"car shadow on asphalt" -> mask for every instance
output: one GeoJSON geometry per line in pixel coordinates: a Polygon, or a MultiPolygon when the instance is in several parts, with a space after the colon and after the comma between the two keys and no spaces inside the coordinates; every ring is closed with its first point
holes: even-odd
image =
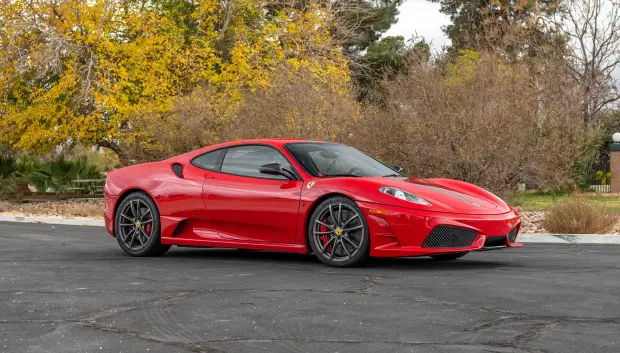
{"type": "MultiPolygon", "coordinates": [[[[308,266],[316,266],[329,267],[319,262],[314,255],[309,255],[253,250],[229,249],[181,248],[169,251],[164,257],[169,258],[197,259],[207,261],[216,261],[221,262],[226,261],[243,262],[251,264],[271,264],[276,263],[280,265],[285,264],[308,266]]],[[[450,270],[476,270],[493,269],[514,266],[508,261],[501,261],[473,259],[464,258],[452,261],[437,261],[427,257],[410,257],[406,258],[371,258],[358,268],[406,269],[411,270],[435,270],[439,271],[450,270]]]]}

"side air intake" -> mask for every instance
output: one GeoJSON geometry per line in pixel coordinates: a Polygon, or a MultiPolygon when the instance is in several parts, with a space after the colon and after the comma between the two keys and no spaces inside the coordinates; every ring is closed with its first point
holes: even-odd
{"type": "Polygon", "coordinates": [[[510,243],[514,243],[516,241],[517,235],[517,227],[514,227],[508,234],[508,238],[510,243]]]}
{"type": "Polygon", "coordinates": [[[176,176],[182,179],[183,177],[183,167],[181,164],[177,163],[173,163],[171,167],[176,176]]]}

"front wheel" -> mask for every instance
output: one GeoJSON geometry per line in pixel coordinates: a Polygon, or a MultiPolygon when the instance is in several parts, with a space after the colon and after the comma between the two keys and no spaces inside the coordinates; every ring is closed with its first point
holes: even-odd
{"type": "Polygon", "coordinates": [[[459,253],[454,253],[438,255],[430,256],[432,258],[437,261],[449,261],[457,259],[462,257],[466,255],[468,252],[457,252],[459,253]]]}
{"type": "Polygon", "coordinates": [[[144,256],[156,256],[163,255],[171,246],[161,244],[160,227],[160,219],[158,210],[154,202],[146,194],[139,192],[135,192],[123,199],[117,210],[115,217],[115,235],[122,250],[129,255],[141,257],[144,256]]]}
{"type": "Polygon", "coordinates": [[[309,221],[307,233],[310,246],[316,257],[325,264],[336,267],[346,267],[360,264],[369,257],[370,239],[367,223],[357,204],[348,198],[336,196],[323,201],[312,214],[309,221]]]}

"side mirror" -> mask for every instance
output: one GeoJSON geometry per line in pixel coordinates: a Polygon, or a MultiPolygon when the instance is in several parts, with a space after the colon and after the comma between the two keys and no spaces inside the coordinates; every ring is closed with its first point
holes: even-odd
{"type": "Polygon", "coordinates": [[[290,180],[294,179],[292,172],[291,172],[284,168],[278,163],[271,163],[261,166],[259,170],[260,172],[261,173],[271,175],[280,175],[285,177],[290,180]]]}
{"type": "Polygon", "coordinates": [[[398,166],[395,166],[391,168],[399,174],[403,175],[404,169],[402,167],[398,166]]]}

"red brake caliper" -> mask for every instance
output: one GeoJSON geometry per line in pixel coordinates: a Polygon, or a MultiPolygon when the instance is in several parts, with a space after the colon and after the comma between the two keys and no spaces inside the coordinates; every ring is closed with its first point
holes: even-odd
{"type": "MultiPolygon", "coordinates": [[[[324,246],[329,242],[330,238],[331,237],[327,234],[321,234],[320,237],[320,239],[322,243],[324,246]]],[[[328,231],[328,228],[323,225],[320,225],[319,227],[319,231],[321,232],[325,232],[328,231]]],[[[332,251],[332,245],[329,245],[327,250],[330,254],[332,251]]],[[[323,218],[323,223],[327,223],[327,218],[323,218]]]]}
{"type": "MultiPolygon", "coordinates": [[[[145,230],[146,234],[150,237],[152,229],[152,223],[150,223],[145,226],[145,230]]],[[[153,219],[148,219],[151,220],[153,219]]]]}

